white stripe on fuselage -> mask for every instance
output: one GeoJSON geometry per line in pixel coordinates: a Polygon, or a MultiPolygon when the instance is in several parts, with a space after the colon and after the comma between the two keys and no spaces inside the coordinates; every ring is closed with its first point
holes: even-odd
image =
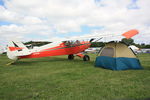
{"type": "Polygon", "coordinates": [[[60,41],[58,42],[54,42],[47,44],[43,46],[37,47],[29,50],[33,53],[36,52],[39,52],[46,49],[58,46],[63,42],[60,41]]]}

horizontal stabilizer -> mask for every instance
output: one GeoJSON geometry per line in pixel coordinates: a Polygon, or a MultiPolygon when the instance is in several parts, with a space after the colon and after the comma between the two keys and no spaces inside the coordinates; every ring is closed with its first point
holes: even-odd
{"type": "Polygon", "coordinates": [[[8,47],[10,51],[14,51],[23,49],[24,48],[18,47],[8,47]]]}

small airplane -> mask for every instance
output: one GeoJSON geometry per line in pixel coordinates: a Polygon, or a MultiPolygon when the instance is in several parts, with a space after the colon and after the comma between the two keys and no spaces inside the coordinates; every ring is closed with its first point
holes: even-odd
{"type": "MultiPolygon", "coordinates": [[[[88,41],[82,41],[78,40],[81,38],[75,38],[63,40],[57,41],[47,44],[43,46],[37,47],[32,49],[28,49],[22,42],[16,41],[10,41],[7,48],[7,54],[8,58],[14,61],[16,61],[20,59],[29,58],[36,58],[52,56],[67,55],[69,60],[73,60],[75,56],[77,56],[81,58],[83,58],[84,61],[89,61],[90,59],[91,58],[87,55],[82,54],[82,52],[83,52],[90,47],[91,43],[97,38],[101,38],[100,39],[104,37],[115,36],[111,34],[112,35],[101,35],[97,36],[81,37],[83,39],[91,39],[88,41]]],[[[129,31],[121,35],[127,38],[130,38],[139,33],[137,30],[134,29],[129,31]]]]}

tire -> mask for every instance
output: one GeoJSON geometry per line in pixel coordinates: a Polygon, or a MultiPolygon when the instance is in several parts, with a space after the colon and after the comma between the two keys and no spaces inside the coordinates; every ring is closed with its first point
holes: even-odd
{"type": "Polygon", "coordinates": [[[84,61],[89,61],[90,59],[91,58],[87,55],[84,55],[83,60],[84,61]]]}
{"type": "Polygon", "coordinates": [[[71,60],[75,59],[74,58],[74,55],[72,54],[70,55],[68,55],[68,59],[71,60]]]}

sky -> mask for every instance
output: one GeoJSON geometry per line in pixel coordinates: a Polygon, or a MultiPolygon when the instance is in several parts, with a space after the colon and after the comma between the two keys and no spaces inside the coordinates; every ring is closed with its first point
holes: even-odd
{"type": "MultiPolygon", "coordinates": [[[[32,41],[43,40],[52,41],[67,37],[67,38],[75,36],[79,37],[84,35],[85,36],[97,34],[121,34],[129,30],[134,29],[139,30],[139,34],[133,38],[136,43],[145,43],[150,44],[150,10],[149,12],[150,6],[150,0],[0,0],[0,45],[6,45],[9,40],[16,38],[23,41],[27,41],[34,40],[32,41]]],[[[106,40],[110,40],[110,38],[106,38],[106,40]]],[[[115,39],[119,39],[116,36],[115,39]]]]}

